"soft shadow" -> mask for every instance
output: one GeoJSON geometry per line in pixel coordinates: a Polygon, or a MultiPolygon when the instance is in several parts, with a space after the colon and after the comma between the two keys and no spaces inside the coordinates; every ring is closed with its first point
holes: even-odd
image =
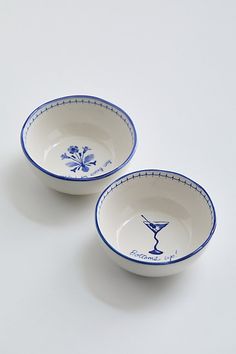
{"type": "Polygon", "coordinates": [[[178,289],[182,292],[185,276],[183,273],[167,277],[155,278],[142,277],[128,272],[122,269],[111,261],[104,252],[94,234],[85,246],[84,250],[80,254],[79,264],[83,281],[88,290],[97,298],[103,302],[112,306],[120,308],[126,311],[134,311],[141,310],[148,307],[157,310],[163,302],[174,303],[178,289]]]}
{"type": "Polygon", "coordinates": [[[72,218],[80,219],[87,215],[89,210],[94,213],[94,207],[97,199],[97,195],[83,196],[76,196],[68,195],[51,190],[41,183],[41,181],[37,178],[24,160],[21,157],[17,158],[9,164],[5,170],[8,171],[5,177],[5,190],[8,198],[15,208],[28,219],[39,223],[51,225],[65,224],[66,222],[71,223],[72,218]]]}

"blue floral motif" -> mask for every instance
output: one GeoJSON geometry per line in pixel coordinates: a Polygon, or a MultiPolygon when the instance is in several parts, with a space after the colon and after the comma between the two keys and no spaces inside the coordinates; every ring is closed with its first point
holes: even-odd
{"type": "Polygon", "coordinates": [[[83,172],[87,172],[89,171],[89,167],[93,165],[95,166],[96,164],[96,159],[94,162],[94,154],[87,154],[88,151],[91,150],[88,146],[82,147],[81,151],[77,146],[69,146],[66,152],[61,155],[61,160],[68,159],[72,161],[66,163],[67,166],[70,167],[72,172],[76,172],[80,170],[80,168],[83,172]]]}

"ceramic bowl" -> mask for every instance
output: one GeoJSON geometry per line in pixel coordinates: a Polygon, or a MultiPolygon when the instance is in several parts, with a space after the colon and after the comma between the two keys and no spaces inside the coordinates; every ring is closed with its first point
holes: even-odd
{"type": "Polygon", "coordinates": [[[38,177],[48,186],[61,192],[72,194],[87,194],[99,192],[113,180],[124,173],[124,169],[130,161],[134,154],[137,140],[135,127],[129,116],[120,108],[98,97],[77,95],[59,98],[45,103],[33,111],[27,119],[21,131],[21,142],[24,153],[38,177]]]}
{"type": "Polygon", "coordinates": [[[145,276],[164,276],[174,274],[183,270],[202,253],[212,236],[216,226],[216,218],[214,206],[208,194],[199,184],[184,176],[174,172],[159,170],[143,170],[128,174],[118,179],[105,189],[98,200],[95,214],[96,224],[100,240],[109,256],[121,267],[131,272],[145,276]]]}

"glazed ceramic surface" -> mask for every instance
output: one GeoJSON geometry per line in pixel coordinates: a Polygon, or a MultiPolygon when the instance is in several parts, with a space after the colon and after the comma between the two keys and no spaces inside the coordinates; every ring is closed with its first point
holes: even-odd
{"type": "Polygon", "coordinates": [[[120,108],[100,98],[89,96],[70,96],[53,100],[44,104],[31,113],[23,126],[21,134],[21,143],[24,152],[38,176],[50,187],[62,192],[73,194],[86,194],[99,192],[114,179],[118,177],[133,155],[136,147],[136,132],[133,123],[127,114],[120,108]]]}
{"type": "Polygon", "coordinates": [[[116,263],[127,270],[145,276],[163,276],[172,274],[182,271],[200,255],[214,233],[216,222],[214,206],[208,194],[199,184],[180,174],[173,172],[158,170],[142,170],[125,175],[114,182],[104,191],[97,202],[96,211],[96,224],[100,239],[105,250],[116,263]]]}

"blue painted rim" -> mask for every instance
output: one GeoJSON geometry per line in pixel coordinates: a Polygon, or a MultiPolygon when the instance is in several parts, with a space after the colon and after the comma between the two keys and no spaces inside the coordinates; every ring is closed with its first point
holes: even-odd
{"type": "MultiPolygon", "coordinates": [[[[101,239],[113,252],[129,261],[146,265],[157,266],[164,265],[168,265],[181,262],[195,255],[205,247],[210,240],[214,233],[216,228],[216,214],[214,205],[209,195],[203,187],[198,183],[182,174],[173,171],[154,169],[143,169],[126,174],[122,176],[114,181],[107,187],[105,189],[101,194],[96,204],[95,213],[95,222],[98,233],[101,239]],[[142,173],[143,172],[149,172],[174,174],[175,175],[186,179],[195,184],[199,189],[205,193],[210,203],[212,208],[213,218],[213,223],[209,234],[207,238],[197,249],[183,257],[173,260],[165,262],[147,262],[131,258],[120,252],[111,245],[106,239],[102,233],[99,226],[98,219],[98,210],[100,202],[103,196],[110,187],[124,178],[138,173],[142,173]]],[[[142,176],[145,177],[145,175],[142,176]]],[[[119,186],[115,187],[116,188],[119,186]]]]}
{"type": "Polygon", "coordinates": [[[31,163],[31,164],[42,172],[52,177],[63,180],[70,181],[79,182],[83,182],[94,181],[102,179],[112,175],[117,172],[125,166],[132,158],[136,150],[137,146],[137,135],[136,130],[134,124],[132,120],[129,116],[124,110],[112,103],[101,98],[95,96],[85,95],[73,95],[61,97],[48,101],[44,103],[38,107],[33,111],[31,113],[27,118],[21,130],[20,139],[22,148],[24,153],[26,157],[31,163]],[[83,178],[67,177],[55,174],[45,169],[35,162],[28,153],[25,145],[23,136],[24,130],[28,122],[31,118],[36,112],[42,110],[46,106],[55,102],[66,99],[77,99],[75,98],[82,99],[92,99],[100,101],[102,103],[109,105],[117,110],[121,113],[125,115],[128,121],[132,128],[133,132],[133,144],[131,152],[127,158],[124,162],[114,169],[104,174],[98,176],[83,178]]]}

